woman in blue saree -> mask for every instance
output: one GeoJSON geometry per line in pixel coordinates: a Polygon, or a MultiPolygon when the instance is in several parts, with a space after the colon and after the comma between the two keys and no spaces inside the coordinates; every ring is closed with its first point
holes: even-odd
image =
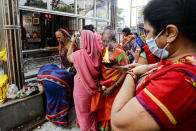
{"type": "Polygon", "coordinates": [[[40,84],[39,85],[39,89],[42,93],[44,90],[47,99],[46,112],[46,119],[50,120],[49,121],[58,125],[64,126],[68,124],[68,112],[70,108],[72,92],[73,82],[73,78],[66,70],[62,69],[55,65],[47,65],[42,67],[41,67],[38,74],[37,79],[40,84]]]}

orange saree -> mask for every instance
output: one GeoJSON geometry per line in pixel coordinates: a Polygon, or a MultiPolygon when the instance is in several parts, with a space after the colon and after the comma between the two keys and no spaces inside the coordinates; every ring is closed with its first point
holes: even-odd
{"type": "MultiPolygon", "coordinates": [[[[92,96],[91,109],[91,111],[96,111],[97,115],[98,127],[100,131],[110,131],[111,129],[110,118],[111,120],[111,110],[113,102],[122,84],[122,81],[112,92],[108,97],[104,96],[103,97],[103,92],[99,88],[100,92],[92,96]]],[[[106,87],[107,88],[108,88],[114,84],[123,74],[123,71],[119,69],[112,68],[108,68],[101,64],[101,72],[102,80],[100,83],[101,85],[106,87]]],[[[115,59],[117,62],[116,66],[120,66],[127,65],[127,57],[125,53],[122,49],[119,49],[117,48],[113,55],[113,56],[110,57],[110,60],[114,61],[115,59]]]]}

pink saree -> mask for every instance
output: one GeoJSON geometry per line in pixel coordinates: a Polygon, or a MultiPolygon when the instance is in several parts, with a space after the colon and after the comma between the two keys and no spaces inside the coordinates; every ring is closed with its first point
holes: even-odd
{"type": "Polygon", "coordinates": [[[98,89],[97,86],[97,82],[99,78],[100,56],[95,40],[94,35],[91,31],[84,30],[81,34],[81,43],[83,47],[84,48],[80,50],[73,53],[73,58],[75,67],[77,71],[77,75],[74,78],[74,98],[76,113],[77,117],[77,121],[81,129],[81,131],[97,131],[97,123],[96,116],[94,112],[90,112],[91,100],[92,94],[96,93],[98,89]]]}

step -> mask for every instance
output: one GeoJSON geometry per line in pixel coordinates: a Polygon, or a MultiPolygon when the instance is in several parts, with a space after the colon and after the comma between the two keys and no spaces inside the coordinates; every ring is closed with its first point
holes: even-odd
{"type": "Polygon", "coordinates": [[[27,121],[33,120],[34,119],[38,116],[44,113],[43,101],[43,97],[41,93],[21,99],[11,100],[3,104],[0,104],[0,131],[6,131],[11,129],[27,121]]]}

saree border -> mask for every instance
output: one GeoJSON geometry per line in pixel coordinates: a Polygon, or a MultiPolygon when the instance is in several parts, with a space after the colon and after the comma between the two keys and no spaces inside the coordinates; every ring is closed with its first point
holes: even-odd
{"type": "Polygon", "coordinates": [[[173,115],[165,105],[160,101],[151,93],[145,88],[143,91],[153,100],[151,101],[154,101],[158,106],[165,114],[173,125],[176,125],[177,123],[177,122],[173,115]]]}
{"type": "Polygon", "coordinates": [[[38,75],[37,77],[38,79],[47,78],[45,77],[50,78],[51,78],[60,82],[64,84],[66,88],[67,87],[68,87],[68,91],[71,92],[71,88],[69,84],[68,84],[64,81],[58,78],[54,77],[50,75],[38,75]]]}

